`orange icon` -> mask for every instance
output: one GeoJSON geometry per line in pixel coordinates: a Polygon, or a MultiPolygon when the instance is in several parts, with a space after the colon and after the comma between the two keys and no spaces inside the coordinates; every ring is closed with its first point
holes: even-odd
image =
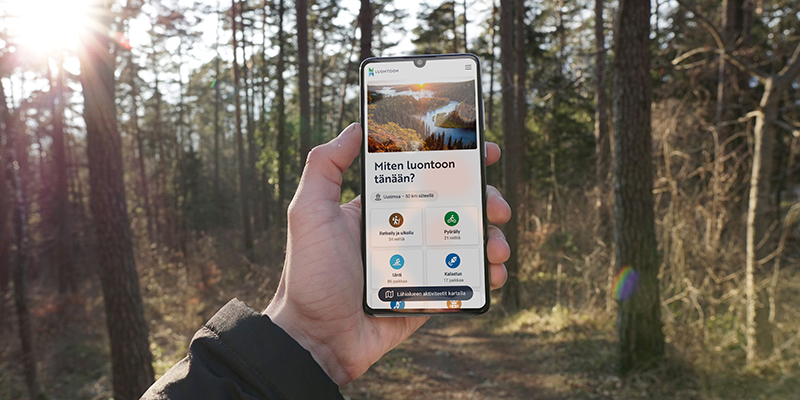
{"type": "Polygon", "coordinates": [[[448,300],[447,303],[447,307],[450,309],[460,309],[462,305],[462,304],[461,300],[448,300]]]}

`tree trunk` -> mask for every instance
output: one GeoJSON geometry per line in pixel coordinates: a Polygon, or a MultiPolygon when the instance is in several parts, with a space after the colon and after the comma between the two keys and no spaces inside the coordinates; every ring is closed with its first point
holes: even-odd
{"type": "MultiPolygon", "coordinates": [[[[266,146],[269,128],[268,113],[266,106],[267,84],[267,72],[268,68],[266,55],[267,41],[267,9],[265,4],[262,10],[262,46],[260,76],[261,114],[259,121],[262,144],[261,150],[266,146]]],[[[269,222],[271,217],[270,212],[270,204],[272,201],[272,193],[268,188],[272,187],[269,185],[266,168],[261,171],[260,187],[262,192],[261,197],[263,210],[262,211],[263,220],[259,223],[262,230],[266,231],[270,226],[269,222]]]]}
{"type": "Polygon", "coordinates": [[[233,63],[232,67],[233,71],[235,129],[234,132],[237,149],[237,158],[239,178],[241,212],[243,233],[244,247],[245,254],[248,258],[252,257],[253,243],[250,212],[247,186],[249,181],[245,161],[246,156],[244,147],[244,143],[241,126],[241,116],[240,85],[241,83],[237,52],[238,48],[238,44],[236,36],[237,28],[237,0],[232,0],[232,6],[231,10],[232,22],[233,63]]]}
{"type": "Polygon", "coordinates": [[[513,310],[519,308],[520,302],[520,293],[518,251],[519,173],[520,159],[518,158],[517,121],[515,114],[516,96],[514,83],[514,30],[515,22],[513,16],[514,0],[500,0],[500,18],[502,82],[502,115],[503,143],[508,153],[504,159],[503,168],[505,197],[513,213],[511,220],[505,226],[505,235],[511,250],[511,256],[505,264],[508,272],[508,279],[503,288],[503,306],[513,310]]]}
{"type": "Polygon", "coordinates": [[[556,14],[558,22],[556,28],[556,32],[559,39],[559,47],[555,72],[557,77],[563,77],[566,55],[565,57],[566,41],[566,28],[564,22],[564,0],[556,0],[556,14]]]}
{"type": "Polygon", "coordinates": [[[316,41],[313,42],[313,63],[314,67],[313,78],[312,105],[313,103],[312,121],[313,121],[311,130],[313,143],[321,143],[323,140],[323,102],[322,98],[324,91],[323,85],[325,74],[323,65],[323,60],[325,45],[324,40],[321,46],[318,46],[316,41]]]}
{"type": "Polygon", "coordinates": [[[490,37],[491,43],[490,47],[491,51],[490,64],[490,80],[488,101],[486,104],[487,109],[486,112],[487,126],[493,130],[495,122],[494,113],[495,76],[496,52],[496,25],[497,11],[496,0],[492,0],[491,24],[490,31],[490,37]]]}
{"type": "MultiPolygon", "coordinates": [[[[7,151],[3,144],[4,142],[0,139],[0,298],[5,299],[5,294],[9,289],[11,269],[11,246],[10,248],[11,235],[10,222],[11,218],[12,206],[10,197],[11,189],[6,182],[5,172],[6,164],[9,160],[7,157],[7,151]]],[[[7,324],[7,316],[4,312],[0,314],[0,324],[4,325],[7,324]]],[[[4,307],[4,301],[0,301],[0,308],[4,307]]],[[[0,101],[6,101],[3,97],[0,101]]]]}
{"type": "Polygon", "coordinates": [[[186,217],[184,214],[184,206],[185,202],[188,197],[188,189],[186,184],[187,178],[183,164],[184,153],[186,150],[184,143],[188,143],[190,148],[192,147],[191,136],[191,131],[185,123],[184,117],[186,108],[185,99],[185,89],[182,77],[183,55],[183,37],[180,38],[177,49],[179,63],[178,72],[178,110],[177,135],[173,136],[173,147],[175,156],[176,173],[178,184],[178,191],[173,198],[173,217],[174,225],[173,229],[177,234],[178,248],[184,256],[187,254],[187,248],[186,237],[187,233],[186,222],[186,217]]]}
{"type": "MultiPolygon", "coordinates": [[[[724,56],[720,55],[718,62],[715,119],[718,147],[715,152],[715,158],[723,158],[741,146],[745,139],[731,139],[735,132],[735,126],[728,122],[737,118],[737,112],[734,108],[737,103],[737,97],[735,91],[741,87],[747,87],[748,76],[734,67],[724,56]]],[[[747,185],[745,179],[747,171],[738,164],[739,156],[727,157],[727,161],[718,163],[712,183],[712,196],[711,212],[712,218],[721,218],[720,214],[724,212],[730,215],[739,215],[745,211],[747,185]],[[724,192],[722,180],[733,179],[732,183],[724,184],[731,189],[724,192]]],[[[726,48],[733,49],[743,33],[744,21],[744,4],[747,0],[723,0],[721,8],[722,40],[726,48]]],[[[726,226],[721,224],[710,224],[706,237],[707,246],[712,253],[717,249],[720,235],[726,226]]]]}
{"type": "Polygon", "coordinates": [[[0,132],[0,144],[5,140],[6,146],[3,162],[0,168],[3,172],[2,176],[3,186],[9,188],[13,197],[12,204],[12,222],[16,250],[11,269],[12,280],[14,285],[14,302],[18,321],[19,335],[21,343],[21,362],[25,378],[26,386],[30,400],[46,399],[38,374],[34,350],[33,331],[27,296],[27,269],[30,263],[31,250],[29,244],[27,214],[27,202],[25,198],[20,175],[21,164],[18,162],[16,136],[14,130],[21,124],[16,123],[16,116],[12,116],[7,107],[5,92],[0,80],[0,117],[3,128],[0,132]],[[5,183],[6,178],[9,183],[5,183]]]}
{"type": "Polygon", "coordinates": [[[596,103],[594,131],[596,150],[596,175],[597,183],[596,187],[597,201],[596,205],[598,214],[598,233],[601,240],[605,243],[609,243],[610,235],[610,208],[608,203],[609,167],[611,160],[608,119],[608,109],[606,85],[605,62],[606,58],[604,20],[604,0],[595,0],[595,61],[596,65],[595,72],[595,99],[596,103]]]}
{"type": "Polygon", "coordinates": [[[374,11],[370,0],[361,0],[361,7],[358,19],[358,24],[360,27],[361,34],[360,45],[361,52],[360,53],[360,61],[373,56],[372,46],[374,11]]]}
{"type": "MultiPolygon", "coordinates": [[[[13,161],[10,151],[13,147],[6,135],[10,121],[6,120],[6,109],[7,105],[2,81],[0,79],[0,298],[5,299],[5,294],[9,289],[9,285],[11,281],[11,267],[12,263],[11,254],[11,243],[12,231],[10,225],[14,206],[13,199],[11,195],[12,191],[10,184],[6,178],[13,161]]],[[[0,312],[0,324],[8,326],[8,320],[9,316],[4,312],[0,312]]],[[[0,300],[0,309],[4,310],[5,300],[0,300]]]]}
{"type": "Polygon", "coordinates": [[[296,0],[297,35],[298,47],[298,78],[299,98],[300,118],[299,122],[300,132],[300,146],[301,166],[305,165],[307,156],[311,149],[310,112],[309,73],[309,54],[308,31],[308,0],[296,0]]]}
{"type": "Polygon", "coordinates": [[[246,122],[248,149],[247,169],[248,175],[248,187],[249,199],[252,203],[253,218],[257,227],[263,218],[261,215],[261,193],[258,189],[258,180],[256,163],[258,159],[255,133],[254,112],[254,99],[253,70],[247,67],[247,62],[245,50],[246,45],[245,36],[244,24],[240,23],[242,38],[242,53],[245,58],[243,61],[245,89],[245,94],[246,114],[247,118],[246,122]]]}
{"type": "Polygon", "coordinates": [[[279,51],[277,65],[277,92],[275,98],[276,103],[277,126],[277,135],[276,146],[278,153],[278,205],[276,208],[276,216],[277,226],[282,227],[285,225],[286,202],[289,194],[287,183],[286,170],[288,166],[288,149],[286,143],[285,94],[285,80],[284,76],[285,68],[285,49],[286,45],[285,40],[284,23],[285,9],[284,0],[278,0],[278,35],[279,51]]]}
{"type": "Polygon", "coordinates": [[[164,142],[163,122],[162,121],[163,96],[160,91],[160,81],[157,61],[154,55],[151,70],[154,76],[154,95],[155,99],[154,124],[152,135],[156,142],[156,148],[159,163],[157,185],[156,189],[158,201],[154,201],[155,207],[156,229],[162,239],[171,247],[176,246],[175,237],[175,233],[172,228],[172,217],[169,206],[167,190],[168,184],[167,177],[169,174],[170,164],[167,154],[167,149],[164,142]]]}
{"type": "Polygon", "coordinates": [[[462,49],[463,49],[462,53],[468,53],[467,32],[468,20],[467,15],[467,11],[468,9],[467,4],[467,0],[463,0],[463,11],[464,9],[463,18],[463,26],[462,24],[463,30],[463,44],[462,49]]]}
{"type": "MultiPolygon", "coordinates": [[[[341,129],[343,126],[343,122],[346,99],[347,87],[349,83],[349,76],[352,63],[351,61],[355,48],[356,32],[359,28],[361,20],[357,19],[354,31],[350,41],[350,50],[344,64],[344,77],[339,97],[340,97],[337,123],[334,129],[341,129]]],[[[362,38],[365,33],[362,29],[362,38]]]]}
{"type": "Polygon", "coordinates": [[[524,163],[523,140],[527,135],[526,123],[527,115],[526,86],[526,77],[527,67],[526,62],[525,5],[524,0],[516,0],[515,9],[515,42],[516,90],[515,101],[516,109],[513,135],[508,152],[508,162],[512,164],[513,182],[509,183],[508,188],[514,194],[513,206],[516,211],[508,225],[508,233],[510,234],[509,245],[515,255],[512,259],[514,280],[512,284],[518,288],[509,288],[509,297],[507,301],[504,296],[504,302],[508,308],[514,309],[520,307],[519,272],[520,267],[519,252],[519,237],[521,228],[520,223],[522,216],[520,211],[523,183],[519,178],[522,174],[522,164],[524,163]]]}
{"type": "Polygon", "coordinates": [[[652,365],[664,354],[664,338],[660,316],[660,308],[658,270],[659,266],[655,233],[652,167],[651,126],[650,34],[650,3],[636,0],[620,0],[615,35],[614,92],[615,159],[614,166],[615,183],[614,226],[614,237],[616,245],[616,264],[619,268],[632,267],[638,274],[638,286],[631,296],[619,302],[617,323],[619,354],[619,372],[623,374],[652,365]]]}
{"type": "Polygon", "coordinates": [[[769,231],[773,221],[769,207],[770,185],[772,176],[775,139],[775,123],[778,119],[780,101],[783,91],[790,87],[795,78],[800,77],[800,45],[798,45],[789,61],[779,74],[767,77],[763,80],[764,90],[756,115],[753,163],[751,173],[749,203],[746,222],[746,276],[745,283],[746,305],[746,359],[749,367],[755,363],[757,294],[755,289],[754,278],[756,268],[775,248],[776,236],[769,231]]]}
{"type": "Polygon", "coordinates": [[[172,244],[172,238],[168,228],[165,234],[164,227],[169,224],[161,221],[168,221],[168,208],[166,202],[166,179],[168,165],[166,161],[166,154],[163,142],[161,117],[162,99],[160,91],[160,81],[157,66],[157,61],[154,51],[151,55],[151,71],[154,76],[154,82],[153,97],[155,101],[153,113],[153,128],[151,134],[151,140],[155,141],[154,146],[157,154],[155,187],[154,202],[153,200],[156,237],[160,240],[172,244]]]}
{"type": "Polygon", "coordinates": [[[453,46],[452,51],[454,53],[458,53],[460,48],[458,36],[458,21],[456,11],[456,1],[454,0],[449,3],[451,5],[452,17],[453,24],[452,27],[453,38],[452,45],[453,46]]]}
{"type": "Polygon", "coordinates": [[[213,186],[215,223],[219,226],[223,224],[222,202],[220,190],[220,137],[221,133],[220,124],[220,109],[221,103],[220,80],[220,58],[218,50],[215,61],[214,102],[214,152],[213,156],[214,170],[213,186]]]}
{"type": "MultiPolygon", "coordinates": [[[[721,124],[729,120],[733,117],[730,107],[734,85],[736,78],[736,71],[727,61],[723,55],[719,56],[717,91],[717,99],[715,120],[719,137],[720,144],[724,142],[730,137],[732,130],[732,126],[721,124]]],[[[739,19],[737,11],[741,9],[741,0],[723,0],[722,8],[723,41],[726,47],[731,47],[738,37],[741,30],[741,25],[737,23],[739,19]]]]}
{"type": "Polygon", "coordinates": [[[110,9],[96,4],[97,25],[83,40],[84,47],[80,56],[81,80],[85,102],[84,115],[87,132],[87,152],[91,189],[91,207],[97,231],[97,239],[103,244],[98,247],[99,272],[104,298],[107,325],[111,347],[113,387],[114,398],[120,400],[138,399],[153,382],[154,374],[148,338],[148,327],[145,318],[133,251],[124,184],[120,134],[118,128],[114,96],[114,57],[109,51],[110,9]]]}
{"type": "Polygon", "coordinates": [[[152,212],[151,210],[149,188],[144,149],[144,139],[139,125],[138,114],[138,86],[136,80],[138,73],[138,68],[134,64],[133,57],[133,53],[129,51],[127,60],[130,70],[131,102],[131,110],[130,114],[136,143],[137,155],[137,166],[139,171],[140,188],[141,188],[146,220],[148,239],[151,244],[155,242],[152,212]]]}
{"type": "Polygon", "coordinates": [[[756,325],[757,310],[763,307],[758,305],[759,301],[754,281],[760,261],[773,251],[776,237],[770,230],[773,220],[769,201],[773,162],[773,156],[775,140],[774,122],[778,116],[781,88],[775,87],[773,78],[768,78],[764,85],[764,90],[754,129],[754,149],[751,174],[749,200],[746,222],[746,275],[745,279],[746,313],[745,335],[746,339],[746,364],[752,368],[756,360],[757,329],[762,332],[766,327],[756,325]]]}
{"type": "Polygon", "coordinates": [[[56,78],[55,95],[55,111],[53,117],[53,137],[52,150],[54,159],[55,177],[54,219],[56,231],[56,260],[58,275],[58,288],[60,294],[77,293],[78,289],[77,272],[73,250],[74,249],[69,195],[68,170],[66,152],[66,136],[64,130],[64,113],[65,107],[63,57],[59,57],[58,74],[56,78]]]}

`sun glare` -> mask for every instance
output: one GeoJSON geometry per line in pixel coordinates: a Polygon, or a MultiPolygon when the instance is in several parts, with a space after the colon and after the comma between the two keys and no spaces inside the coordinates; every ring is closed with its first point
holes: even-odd
{"type": "Polygon", "coordinates": [[[76,44],[82,31],[86,27],[88,20],[88,4],[90,0],[5,0],[11,17],[9,21],[10,34],[23,49],[33,53],[45,55],[58,50],[70,48],[76,44]]]}

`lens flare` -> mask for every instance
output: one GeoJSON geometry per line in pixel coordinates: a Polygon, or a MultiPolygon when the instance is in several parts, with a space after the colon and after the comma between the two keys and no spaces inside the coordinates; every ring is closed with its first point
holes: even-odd
{"type": "Polygon", "coordinates": [[[8,33],[26,51],[33,54],[48,55],[53,52],[71,48],[78,43],[80,34],[85,30],[89,20],[89,0],[12,0],[4,3],[1,7],[7,7],[7,11],[10,16],[8,20],[8,33]]]}
{"type": "Polygon", "coordinates": [[[639,273],[630,266],[625,266],[619,270],[615,276],[611,290],[611,296],[615,298],[618,301],[626,301],[635,293],[638,283],[639,273]]]}

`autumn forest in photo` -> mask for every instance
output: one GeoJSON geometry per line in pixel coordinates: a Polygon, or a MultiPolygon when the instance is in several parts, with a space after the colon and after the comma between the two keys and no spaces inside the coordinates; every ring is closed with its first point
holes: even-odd
{"type": "Polygon", "coordinates": [[[367,123],[369,152],[391,152],[475,149],[478,143],[477,128],[477,116],[475,104],[475,84],[472,80],[463,82],[390,85],[369,85],[367,98],[368,112],[367,123]]]}

